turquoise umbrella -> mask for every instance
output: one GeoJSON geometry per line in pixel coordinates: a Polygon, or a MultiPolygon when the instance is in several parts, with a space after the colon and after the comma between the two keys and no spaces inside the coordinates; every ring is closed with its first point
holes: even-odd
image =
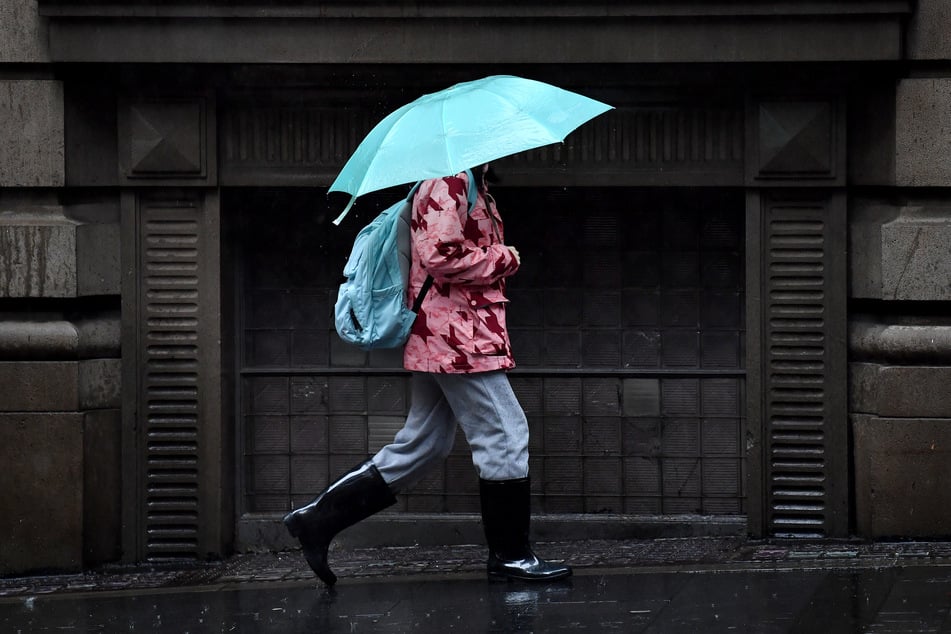
{"type": "Polygon", "coordinates": [[[402,184],[451,175],[505,156],[559,142],[579,126],[613,107],[590,98],[535,80],[500,75],[457,84],[441,91],[425,95],[391,113],[373,128],[356,149],[329,189],[352,194],[349,203],[334,223],[338,225],[358,197],[366,193],[402,184]]]}

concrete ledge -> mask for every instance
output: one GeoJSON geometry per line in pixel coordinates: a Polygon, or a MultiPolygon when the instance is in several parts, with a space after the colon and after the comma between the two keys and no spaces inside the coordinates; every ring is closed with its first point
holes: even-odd
{"type": "Polygon", "coordinates": [[[855,464],[855,489],[857,532],[861,537],[878,538],[891,536],[933,538],[951,535],[951,488],[947,485],[951,477],[951,418],[941,419],[883,418],[854,414],[851,418],[854,436],[855,464]]]}
{"type": "Polygon", "coordinates": [[[15,359],[34,360],[74,358],[79,347],[79,336],[74,324],[63,320],[28,321],[24,320],[2,320],[0,324],[0,358],[8,360],[15,359]]]}
{"type": "Polygon", "coordinates": [[[120,357],[120,321],[119,312],[108,314],[72,321],[45,318],[0,320],[0,359],[33,361],[46,360],[70,360],[103,357],[120,357]]]}
{"type": "Polygon", "coordinates": [[[855,360],[900,363],[930,363],[951,365],[951,326],[941,325],[880,324],[867,321],[855,321],[849,325],[849,349],[850,357],[855,360]]]}

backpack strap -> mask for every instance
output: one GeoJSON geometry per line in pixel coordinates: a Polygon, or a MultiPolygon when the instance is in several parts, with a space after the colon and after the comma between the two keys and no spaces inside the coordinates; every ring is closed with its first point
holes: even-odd
{"type": "MultiPolygon", "coordinates": [[[[478,188],[474,183],[474,175],[470,169],[465,170],[468,178],[467,197],[468,207],[466,213],[470,215],[477,199],[478,193],[478,188]]],[[[433,276],[428,274],[413,304],[412,309],[413,313],[418,313],[420,309],[424,299],[434,282],[433,276]]],[[[421,180],[412,189],[407,200],[412,200],[421,183],[421,180]]]]}
{"type": "Polygon", "coordinates": [[[413,312],[418,314],[424,299],[434,282],[433,276],[428,274],[413,304],[412,309],[413,312]]]}
{"type": "Polygon", "coordinates": [[[468,207],[466,212],[470,215],[478,196],[478,187],[474,183],[474,175],[470,169],[466,169],[465,172],[468,178],[467,197],[468,207]]]}

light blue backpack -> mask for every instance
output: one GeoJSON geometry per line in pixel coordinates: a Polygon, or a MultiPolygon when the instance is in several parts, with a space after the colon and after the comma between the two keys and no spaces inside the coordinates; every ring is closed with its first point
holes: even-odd
{"type": "MultiPolygon", "coordinates": [[[[366,350],[398,347],[404,345],[423,300],[434,280],[429,275],[410,309],[406,302],[411,257],[410,226],[414,196],[419,186],[417,182],[405,199],[393,205],[381,213],[358,233],[343,272],[346,280],[340,287],[335,305],[335,325],[338,335],[345,341],[366,350]]],[[[477,194],[472,173],[467,170],[469,185],[467,194],[469,211],[473,207],[477,194]]]]}

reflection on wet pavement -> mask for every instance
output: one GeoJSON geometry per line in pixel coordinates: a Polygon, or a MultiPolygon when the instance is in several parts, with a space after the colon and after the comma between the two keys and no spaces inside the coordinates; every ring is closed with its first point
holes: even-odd
{"type": "Polygon", "coordinates": [[[657,633],[738,632],[833,634],[840,632],[951,632],[951,568],[930,567],[848,571],[635,572],[603,574],[593,571],[547,586],[452,576],[440,579],[392,578],[370,582],[342,581],[334,592],[313,585],[291,584],[230,585],[128,593],[22,597],[0,601],[0,632],[15,634],[46,632],[264,633],[412,632],[416,633],[606,631],[657,633]]]}

